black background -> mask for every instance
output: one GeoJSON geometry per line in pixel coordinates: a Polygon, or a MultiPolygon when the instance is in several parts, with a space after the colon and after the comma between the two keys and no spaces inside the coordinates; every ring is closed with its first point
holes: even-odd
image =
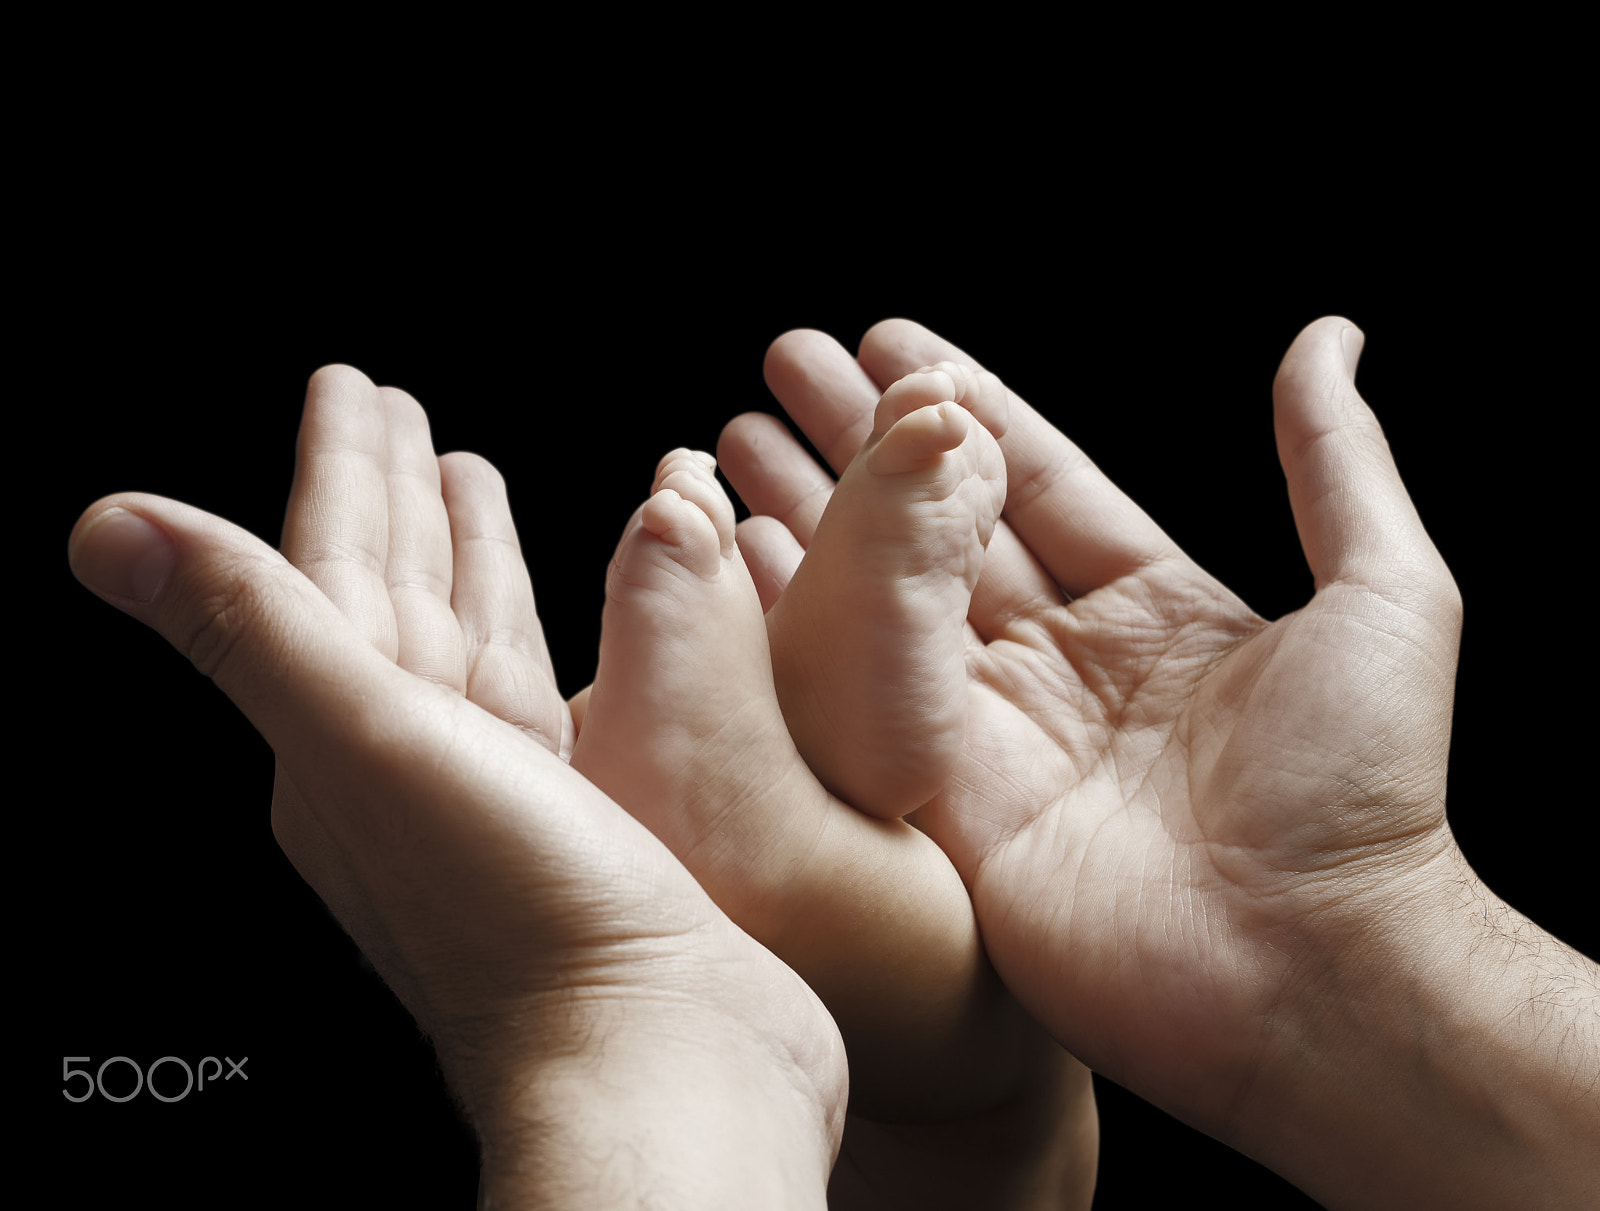
{"type": "MultiPolygon", "coordinates": [[[[1302,175],[1234,171],[1196,148],[1157,164],[1085,163],[1064,142],[1035,178],[930,152],[896,160],[850,152],[847,187],[798,150],[787,168],[702,176],[667,156],[594,172],[532,158],[502,178],[451,169],[447,188],[332,147],[271,181],[239,168],[130,207],[77,196],[43,229],[23,346],[25,449],[15,450],[29,563],[16,592],[12,631],[23,660],[20,770],[44,766],[12,792],[28,1008],[20,1099],[64,1206],[106,1205],[120,1193],[156,1191],[159,1205],[470,1206],[476,1158],[413,1025],[278,851],[268,824],[272,755],[237,712],[159,638],[78,588],[65,564],[71,522],[96,497],[125,488],[164,493],[217,513],[277,541],[305,378],[333,360],[410,391],[429,409],[438,449],[475,449],[504,471],[564,691],[576,691],[592,672],[605,563],[660,454],[678,443],[713,449],[721,423],[740,411],[773,408],[759,375],[765,345],[787,327],[821,327],[851,346],[875,319],[907,314],[963,345],[1063,428],[1209,569],[1269,618],[1299,607],[1310,592],[1273,447],[1269,384],[1296,331],[1321,314],[1344,313],[1368,333],[1359,383],[1383,422],[1422,517],[1460,582],[1467,608],[1451,774],[1451,820],[1466,854],[1494,890],[1569,941],[1596,954],[1590,847],[1580,841],[1594,794],[1570,776],[1587,751],[1592,713],[1572,704],[1590,677],[1588,431],[1592,308],[1577,294],[1579,226],[1561,175],[1505,134],[1493,152],[1517,188],[1487,190],[1477,160],[1434,152],[1403,180],[1351,166],[1335,147],[1300,148],[1302,175]],[[70,1104],[60,1095],[62,1057],[248,1056],[247,1074],[173,1103],[70,1104]]],[[[1226,1191],[1239,1206],[1292,1206],[1303,1197],[1251,1162],[1103,1084],[1100,1207],[1141,1206],[1170,1189],[1226,1191]]]]}

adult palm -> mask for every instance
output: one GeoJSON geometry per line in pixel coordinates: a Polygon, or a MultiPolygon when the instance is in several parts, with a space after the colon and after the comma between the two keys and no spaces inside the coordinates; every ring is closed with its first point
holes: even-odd
{"type": "MultiPolygon", "coordinates": [[[[1304,1008],[1352,977],[1352,964],[1385,961],[1369,923],[1458,874],[1444,814],[1446,757],[1460,611],[1454,584],[1407,498],[1377,423],[1352,386],[1361,334],[1342,319],[1311,324],[1293,345],[1274,384],[1278,446],[1316,593],[1307,607],[1270,624],[1194,563],[1060,433],[1013,395],[1005,440],[1009,485],[1005,524],[992,542],[970,616],[968,740],[949,789],[917,814],[966,879],[993,963],[1022,1002],[1079,1058],[1193,1123],[1253,1151],[1250,1127],[1304,1065],[1324,1062],[1306,1034],[1304,1008]]],[[[939,360],[973,360],[919,325],[889,320],[868,332],[857,360],[821,333],[790,332],[768,352],[768,385],[835,469],[845,464],[865,433],[878,392],[902,374],[939,360]]],[[[755,516],[742,539],[772,598],[820,515],[829,479],[771,419],[746,415],[727,427],[718,455],[755,516]]],[[[783,610],[772,610],[774,644],[782,643],[783,610]]]]}

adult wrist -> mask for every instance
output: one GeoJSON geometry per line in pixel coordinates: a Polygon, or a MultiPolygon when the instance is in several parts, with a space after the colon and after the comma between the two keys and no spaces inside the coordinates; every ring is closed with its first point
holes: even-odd
{"type": "Polygon", "coordinates": [[[710,1010],[643,999],[594,1007],[587,1032],[568,1035],[573,1044],[515,1061],[516,1080],[502,1083],[473,1116],[481,1147],[480,1207],[631,1208],[655,1197],[708,1209],[760,1206],[789,1211],[821,1211],[842,1125],[843,1087],[842,1053],[837,1059],[839,1089],[828,1089],[826,1056],[820,1083],[815,1065],[794,1054],[782,1038],[766,1036],[746,1022],[710,1010]]]}
{"type": "Polygon", "coordinates": [[[1591,1205],[1600,1182],[1600,970],[1493,896],[1452,846],[1421,875],[1364,902],[1356,896],[1301,980],[1295,980],[1271,1026],[1272,1040],[1230,1141],[1331,1207],[1591,1205]]]}

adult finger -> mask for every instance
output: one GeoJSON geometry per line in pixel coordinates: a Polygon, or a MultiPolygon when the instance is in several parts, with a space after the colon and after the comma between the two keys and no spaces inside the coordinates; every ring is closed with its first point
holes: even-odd
{"type": "Polygon", "coordinates": [[[465,693],[471,701],[532,735],[551,752],[562,752],[564,736],[570,752],[571,717],[560,694],[536,605],[533,589],[512,518],[504,480],[491,464],[473,453],[451,453],[438,459],[443,501],[448,511],[454,562],[451,604],[466,644],[465,693]]]}
{"type": "Polygon", "coordinates": [[[1365,339],[1360,330],[1342,317],[1325,317],[1307,326],[1293,342],[1278,371],[1273,392],[1277,443],[1302,546],[1319,590],[1336,582],[1358,583],[1390,599],[1407,602],[1452,628],[1459,624],[1460,600],[1451,575],[1427,534],[1402,481],[1379,422],[1355,388],[1354,373],[1365,339]]]}
{"type": "Polygon", "coordinates": [[[353,367],[333,365],[318,370],[309,380],[296,449],[296,463],[282,537],[282,553],[391,661],[399,654],[399,633],[387,584],[389,467],[388,408],[377,386],[353,367]]]}
{"type": "Polygon", "coordinates": [[[804,555],[804,549],[789,529],[774,517],[757,514],[738,524],[736,532],[741,554],[757,590],[763,611],[769,611],[788,584],[804,555]]]}
{"type": "MultiPolygon", "coordinates": [[[[357,369],[334,364],[318,370],[309,380],[297,443],[295,473],[285,517],[281,551],[388,661],[400,654],[400,633],[388,587],[390,442],[388,407],[380,389],[357,369]]],[[[380,936],[345,853],[309,805],[280,760],[275,761],[271,819],[274,836],[290,861],[353,935],[368,941],[380,936]]]]}
{"type": "Polygon", "coordinates": [[[884,389],[895,380],[877,381],[831,337],[815,330],[799,329],[782,334],[769,346],[762,369],[769,389],[837,475],[842,473],[872,432],[875,409],[884,389]]]}
{"type": "MultiPolygon", "coordinates": [[[[1163,560],[1185,558],[1176,544],[1073,443],[1013,391],[1008,402],[1009,425],[999,442],[1007,464],[1008,490],[1004,518],[1030,552],[1068,594],[1076,597],[1163,560]]],[[[979,367],[979,363],[961,349],[910,320],[892,319],[876,324],[862,339],[859,354],[860,365],[875,381],[890,382],[925,365],[948,360],[979,367]]]]}
{"type": "Polygon", "coordinates": [[[773,416],[748,412],[729,421],[720,435],[716,455],[719,467],[752,515],[771,517],[782,523],[803,547],[809,543],[833,490],[834,480],[794,439],[785,426],[773,416]]]}
{"type": "Polygon", "coordinates": [[[387,387],[379,389],[388,417],[388,547],[385,574],[399,634],[398,664],[407,671],[460,692],[465,692],[465,647],[460,627],[451,607],[454,563],[450,520],[442,497],[439,464],[432,443],[429,423],[421,405],[405,392],[387,387]]]}

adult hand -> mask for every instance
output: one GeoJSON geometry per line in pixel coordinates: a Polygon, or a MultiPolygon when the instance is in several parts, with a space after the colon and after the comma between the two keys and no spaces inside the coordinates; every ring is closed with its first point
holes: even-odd
{"type": "Polygon", "coordinates": [[[474,455],[434,457],[423,411],[404,393],[378,389],[355,371],[333,367],[311,381],[285,543],[312,578],[244,531],[176,501],[129,493],[96,502],[72,531],[73,571],[102,598],[161,632],[240,707],[273,747],[281,765],[273,822],[283,844],[433,1038],[447,1076],[483,1141],[483,1206],[570,1197],[592,1207],[674,1194],[699,1206],[819,1207],[840,1132],[845,1090],[842,1047],[827,1011],[791,971],[731,924],[657,839],[564,763],[557,752],[571,727],[546,660],[532,596],[498,475],[474,455]]]}
{"type": "MultiPolygon", "coordinates": [[[[1007,521],[992,541],[970,615],[968,744],[950,787],[917,820],[949,853],[971,890],[991,959],[1021,1001],[1082,1060],[1336,1205],[1577,1203],[1600,1150],[1594,1086],[1600,1063],[1596,968],[1497,901],[1466,867],[1445,823],[1445,775],[1461,606],[1453,582],[1408,499],[1376,421],[1352,385],[1362,334],[1345,321],[1328,318],[1306,328],[1285,358],[1274,391],[1279,452],[1317,594],[1306,607],[1270,625],[1194,563],[1069,441],[1017,398],[1010,399],[1007,521]]],[[[923,364],[973,358],[915,324],[890,320],[867,333],[857,360],[820,333],[790,332],[768,352],[768,385],[835,470],[859,447],[881,387],[923,364]]],[[[744,416],[725,430],[718,459],[754,515],[740,541],[767,599],[778,594],[825,502],[829,480],[771,418],[744,416]]]]}

